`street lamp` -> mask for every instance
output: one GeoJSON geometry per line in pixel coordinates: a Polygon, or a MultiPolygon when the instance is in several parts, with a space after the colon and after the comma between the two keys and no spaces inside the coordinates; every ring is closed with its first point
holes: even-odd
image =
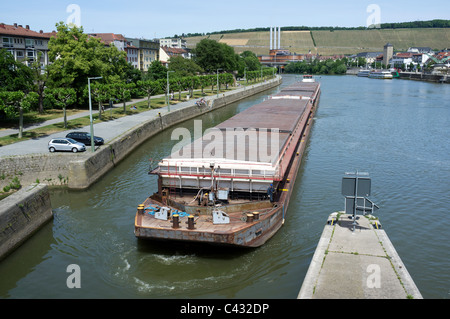
{"type": "Polygon", "coordinates": [[[244,90],[246,90],[246,83],[248,83],[246,72],[246,71],[248,68],[249,67],[245,67],[244,70],[244,80],[245,78],[244,86],[244,90]]]}
{"type": "Polygon", "coordinates": [[[223,70],[220,68],[218,69],[217,70],[217,97],[219,97],[219,70],[223,70]]]}
{"type": "Polygon", "coordinates": [[[176,72],[174,71],[168,71],[167,74],[167,100],[168,112],[170,112],[170,96],[169,98],[170,91],[169,74],[169,73],[176,72]]]}
{"type": "Polygon", "coordinates": [[[90,128],[91,146],[91,151],[94,152],[95,152],[94,135],[93,121],[92,114],[92,106],[91,95],[90,84],[90,80],[102,79],[102,77],[94,77],[92,78],[88,78],[88,82],[89,100],[90,120],[90,128]]]}

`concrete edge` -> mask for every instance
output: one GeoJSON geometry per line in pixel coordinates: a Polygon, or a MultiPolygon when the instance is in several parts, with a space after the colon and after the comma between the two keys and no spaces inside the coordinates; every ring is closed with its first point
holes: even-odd
{"type": "Polygon", "coordinates": [[[398,275],[407,295],[412,297],[414,299],[423,299],[421,294],[415,283],[394,247],[387,234],[383,229],[377,229],[379,230],[374,230],[377,234],[380,241],[390,259],[393,268],[398,275]]]}
{"type": "Polygon", "coordinates": [[[315,289],[318,278],[321,271],[323,262],[325,257],[325,253],[327,250],[331,240],[335,226],[326,225],[323,231],[307,272],[299,293],[297,299],[312,299],[315,289]]]}

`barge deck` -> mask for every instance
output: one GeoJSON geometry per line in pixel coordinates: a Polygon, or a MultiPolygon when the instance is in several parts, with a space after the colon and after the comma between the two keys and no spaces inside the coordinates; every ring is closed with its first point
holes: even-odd
{"type": "Polygon", "coordinates": [[[151,173],[158,175],[158,192],[145,200],[138,208],[135,220],[135,236],[142,239],[182,241],[248,247],[259,247],[275,234],[285,221],[291,191],[294,185],[320,97],[320,84],[299,82],[282,90],[265,101],[242,112],[206,132],[202,138],[173,152],[170,156],[162,160],[151,173]],[[272,199],[268,193],[268,189],[272,184],[274,190],[272,199]]]}

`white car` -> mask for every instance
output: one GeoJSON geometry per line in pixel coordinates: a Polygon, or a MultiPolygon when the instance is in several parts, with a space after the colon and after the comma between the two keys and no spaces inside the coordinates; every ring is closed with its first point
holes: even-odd
{"type": "Polygon", "coordinates": [[[48,144],[48,148],[50,152],[61,151],[70,151],[75,153],[85,151],[86,149],[85,145],[74,140],[70,138],[53,138],[48,144]]]}

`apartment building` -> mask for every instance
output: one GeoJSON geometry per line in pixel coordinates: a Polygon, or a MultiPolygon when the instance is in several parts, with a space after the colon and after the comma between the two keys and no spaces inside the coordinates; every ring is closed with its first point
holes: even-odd
{"type": "Polygon", "coordinates": [[[159,40],[160,44],[161,47],[165,46],[165,47],[181,49],[186,49],[187,47],[187,41],[181,38],[164,38],[166,39],[161,39],[159,40]]]}
{"type": "Polygon", "coordinates": [[[130,38],[126,38],[128,44],[133,47],[137,48],[138,54],[138,68],[142,71],[148,71],[152,62],[160,59],[160,46],[159,41],[150,40],[144,39],[130,38]]]}
{"type": "Polygon", "coordinates": [[[49,64],[48,51],[48,43],[50,39],[56,33],[45,33],[41,30],[38,32],[31,30],[29,25],[23,26],[16,23],[13,25],[8,25],[0,22],[0,49],[5,49],[13,55],[16,61],[22,62],[29,66],[36,61],[40,57],[41,68],[49,64]]]}

